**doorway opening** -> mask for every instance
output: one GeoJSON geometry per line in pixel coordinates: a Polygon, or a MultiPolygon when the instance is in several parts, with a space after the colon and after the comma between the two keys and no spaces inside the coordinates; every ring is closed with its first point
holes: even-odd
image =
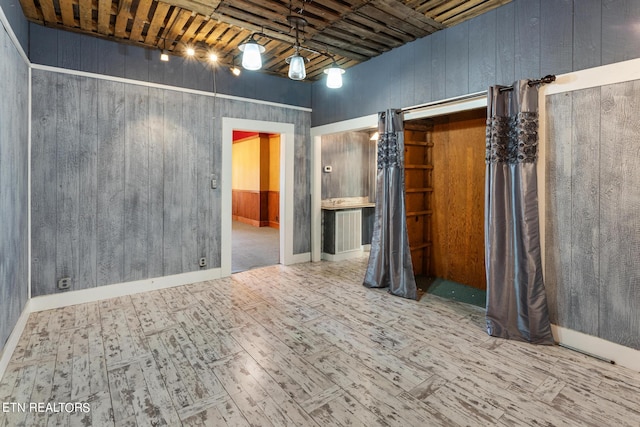
{"type": "Polygon", "coordinates": [[[232,230],[233,226],[232,211],[232,167],[233,131],[238,130],[279,135],[279,199],[278,208],[279,238],[278,255],[279,263],[286,265],[292,264],[297,261],[293,253],[294,181],[294,152],[296,128],[293,123],[274,122],[223,117],[222,121],[221,192],[221,228],[220,232],[221,244],[221,256],[220,265],[221,277],[230,276],[232,271],[232,230]]]}
{"type": "Polygon", "coordinates": [[[405,185],[406,215],[413,265],[418,285],[423,291],[482,306],[485,300],[486,278],[484,258],[484,213],[485,145],[486,109],[475,109],[436,117],[405,122],[405,185]]]}
{"type": "Polygon", "coordinates": [[[280,134],[239,130],[233,130],[232,147],[232,243],[231,272],[234,273],[280,263],[280,230],[280,134]]]}

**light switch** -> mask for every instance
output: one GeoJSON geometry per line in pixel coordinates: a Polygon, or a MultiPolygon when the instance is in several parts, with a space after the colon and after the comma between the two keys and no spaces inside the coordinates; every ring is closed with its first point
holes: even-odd
{"type": "Polygon", "coordinates": [[[211,178],[211,188],[213,189],[217,189],[218,184],[217,181],[217,175],[212,175],[211,178]]]}

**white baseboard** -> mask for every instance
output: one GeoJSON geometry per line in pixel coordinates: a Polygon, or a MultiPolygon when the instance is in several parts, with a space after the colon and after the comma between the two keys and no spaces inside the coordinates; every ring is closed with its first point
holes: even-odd
{"type": "Polygon", "coordinates": [[[321,253],[321,259],[329,261],[341,261],[351,259],[358,258],[363,256],[363,250],[362,249],[358,250],[354,250],[337,254],[321,253]]]}
{"type": "Polygon", "coordinates": [[[292,257],[290,265],[291,264],[296,264],[310,262],[311,260],[311,254],[309,251],[308,253],[294,254],[292,257]]]}
{"type": "Polygon", "coordinates": [[[2,379],[7,367],[14,352],[21,336],[25,328],[30,314],[31,314],[32,310],[30,306],[31,301],[28,300],[11,333],[6,343],[0,352],[0,379],[2,379]]]}
{"type": "Polygon", "coordinates": [[[129,295],[172,287],[209,280],[217,279],[221,277],[221,270],[217,268],[155,278],[103,286],[75,291],[66,292],[52,295],[33,297],[31,300],[31,311],[34,312],[52,309],[89,302],[93,302],[116,297],[129,295]]]}
{"type": "Polygon", "coordinates": [[[561,344],[603,359],[615,362],[615,364],[640,372],[640,350],[636,350],[632,348],[623,346],[600,338],[562,327],[556,325],[552,325],[552,332],[556,340],[561,344]]]}

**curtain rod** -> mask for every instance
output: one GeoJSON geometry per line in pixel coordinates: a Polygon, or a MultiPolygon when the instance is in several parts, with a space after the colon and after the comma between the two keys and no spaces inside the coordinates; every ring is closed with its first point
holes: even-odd
{"type": "MultiPolygon", "coordinates": [[[[555,75],[548,75],[536,80],[529,80],[526,84],[530,87],[537,85],[544,84],[548,84],[553,82],[557,79],[555,75]]],[[[510,87],[504,87],[499,89],[499,92],[502,92],[509,91],[513,90],[513,86],[508,86],[510,87]]]]}
{"type": "Polygon", "coordinates": [[[449,104],[467,100],[477,98],[486,97],[488,91],[481,91],[483,92],[478,92],[451,98],[436,101],[417,105],[403,108],[399,109],[403,112],[409,112],[417,110],[449,104]]]}

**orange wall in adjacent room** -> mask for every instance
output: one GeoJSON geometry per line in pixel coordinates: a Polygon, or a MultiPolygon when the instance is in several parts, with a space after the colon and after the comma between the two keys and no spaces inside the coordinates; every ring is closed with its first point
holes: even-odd
{"type": "Polygon", "coordinates": [[[279,224],[279,210],[280,136],[273,134],[255,133],[234,131],[234,142],[232,148],[232,213],[233,219],[256,226],[270,226],[278,228],[279,224]]]}

